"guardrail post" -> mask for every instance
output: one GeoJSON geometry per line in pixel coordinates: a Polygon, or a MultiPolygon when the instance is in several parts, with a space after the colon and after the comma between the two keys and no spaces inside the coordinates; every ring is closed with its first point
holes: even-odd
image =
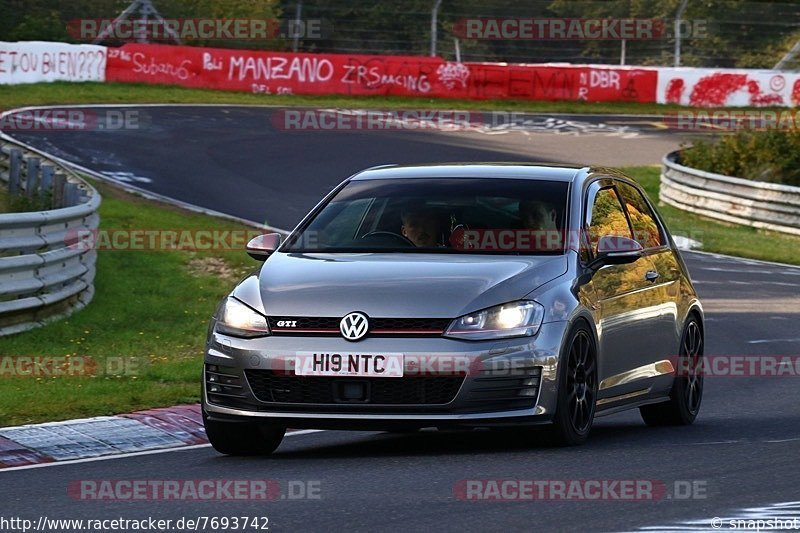
{"type": "Polygon", "coordinates": [[[62,173],[59,172],[55,174],[54,179],[53,189],[52,208],[57,209],[63,207],[64,201],[64,189],[66,182],[66,176],[62,173]]]}
{"type": "Polygon", "coordinates": [[[26,177],[25,186],[26,196],[29,198],[33,198],[39,182],[39,173],[41,161],[38,157],[25,157],[26,167],[26,177]]]}
{"type": "Polygon", "coordinates": [[[46,164],[42,165],[41,182],[41,186],[39,190],[39,199],[43,201],[47,199],[47,195],[52,193],[55,171],[55,167],[51,165],[46,164]]]}
{"type": "Polygon", "coordinates": [[[78,184],[67,182],[64,188],[64,207],[69,207],[78,204],[78,184]]]}
{"type": "Polygon", "coordinates": [[[19,194],[21,185],[21,172],[22,150],[16,148],[12,148],[9,153],[9,193],[13,196],[19,194]]]}

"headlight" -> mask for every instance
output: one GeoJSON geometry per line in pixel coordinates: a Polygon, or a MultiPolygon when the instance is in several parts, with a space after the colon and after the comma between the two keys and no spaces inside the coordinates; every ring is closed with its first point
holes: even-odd
{"type": "Polygon", "coordinates": [[[497,306],[460,317],[452,322],[445,333],[446,337],[474,340],[483,340],[522,336],[533,336],[538,332],[544,317],[544,307],[539,303],[532,301],[520,301],[497,306]]]}
{"type": "Polygon", "coordinates": [[[228,297],[221,306],[217,314],[216,331],[223,334],[241,337],[257,337],[268,336],[270,333],[266,318],[262,315],[233,297],[228,297]]]}

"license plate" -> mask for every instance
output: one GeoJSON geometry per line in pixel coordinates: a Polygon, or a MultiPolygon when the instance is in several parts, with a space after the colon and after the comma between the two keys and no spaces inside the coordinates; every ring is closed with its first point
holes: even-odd
{"type": "Polygon", "coordinates": [[[395,353],[367,354],[312,352],[298,352],[295,357],[295,374],[299,376],[337,376],[350,377],[354,376],[395,378],[403,376],[404,366],[403,354],[395,353]]]}

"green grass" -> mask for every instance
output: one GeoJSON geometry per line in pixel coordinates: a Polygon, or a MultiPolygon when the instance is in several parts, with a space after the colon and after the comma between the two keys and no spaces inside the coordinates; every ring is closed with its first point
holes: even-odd
{"type": "Polygon", "coordinates": [[[0,213],[19,213],[44,210],[50,209],[51,203],[51,199],[49,195],[45,198],[29,198],[23,194],[19,195],[11,195],[5,185],[0,185],[0,213]]]}
{"type": "Polygon", "coordinates": [[[592,103],[565,101],[547,102],[524,100],[466,100],[375,96],[371,97],[276,95],[269,95],[141,84],[84,82],[80,83],[57,82],[32,84],[0,86],[0,104],[5,109],[27,106],[59,104],[90,104],[183,103],[250,104],[310,107],[364,108],[449,109],[518,112],[610,114],[664,114],[690,108],[674,105],[627,103],[592,103]]]}
{"type": "MultiPolygon", "coordinates": [[[[800,237],[762,230],[746,226],[736,225],[710,219],[680,210],[664,203],[659,203],[658,209],[670,231],[674,235],[682,235],[702,242],[702,251],[711,252],[790,264],[800,264],[800,237]]],[[[644,166],[624,168],[628,174],[642,184],[651,200],[658,202],[660,166],[644,166]]]]}
{"type": "Polygon", "coordinates": [[[7,188],[5,184],[0,184],[0,213],[6,213],[11,212],[9,201],[9,194],[7,188]]]}

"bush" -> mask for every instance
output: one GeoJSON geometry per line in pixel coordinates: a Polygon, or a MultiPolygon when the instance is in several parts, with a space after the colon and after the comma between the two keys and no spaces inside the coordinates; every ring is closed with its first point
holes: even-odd
{"type": "Polygon", "coordinates": [[[774,130],[765,132],[741,132],[713,141],[699,141],[681,153],[681,164],[709,172],[748,179],[796,186],[800,186],[800,131],[780,131],[774,130]]]}

